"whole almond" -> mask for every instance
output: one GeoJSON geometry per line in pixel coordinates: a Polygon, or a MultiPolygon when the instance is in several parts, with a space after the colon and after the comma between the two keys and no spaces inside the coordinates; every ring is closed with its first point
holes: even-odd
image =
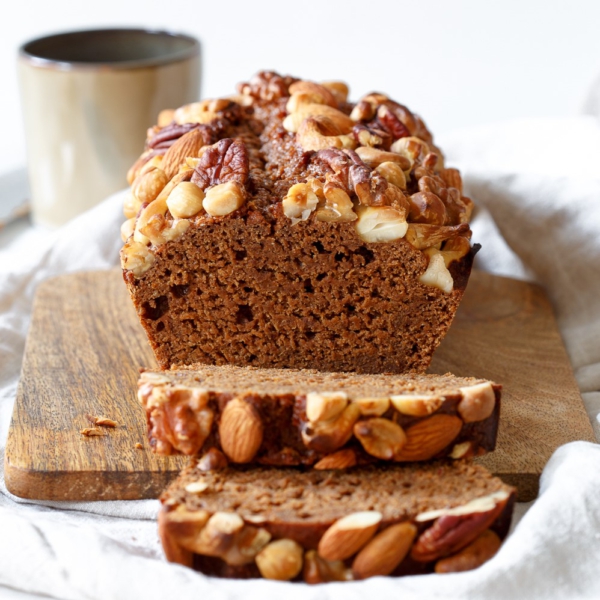
{"type": "Polygon", "coordinates": [[[497,552],[501,545],[501,540],[492,530],[486,530],[469,545],[454,555],[438,560],[435,566],[435,573],[448,573],[472,570],[477,568],[492,558],[497,552]]]}
{"type": "Polygon", "coordinates": [[[239,398],[235,398],[228,403],[223,411],[219,425],[219,433],[223,452],[234,463],[247,463],[253,459],[262,443],[264,426],[261,419],[255,408],[247,402],[239,398]]]}
{"type": "Polygon", "coordinates": [[[314,469],[318,470],[337,469],[343,469],[355,466],[357,462],[355,451],[349,447],[348,449],[344,449],[328,455],[323,458],[314,465],[314,469]]]}
{"type": "Polygon", "coordinates": [[[203,136],[199,129],[195,129],[181,136],[167,151],[164,155],[161,165],[161,168],[170,180],[178,171],[181,164],[185,162],[186,157],[196,157],[201,149],[204,145],[203,136]]]}
{"type": "Polygon", "coordinates": [[[437,414],[418,422],[406,429],[407,441],[403,448],[393,457],[395,461],[419,461],[431,459],[448,446],[459,434],[463,424],[460,418],[445,414],[437,414]]]}
{"type": "Polygon", "coordinates": [[[396,423],[387,419],[379,418],[372,418],[356,422],[354,426],[354,434],[360,442],[365,450],[372,456],[385,460],[391,460],[396,454],[400,452],[406,443],[407,439],[406,435],[401,427],[396,423]]]}
{"type": "Polygon", "coordinates": [[[409,521],[392,525],[376,535],[358,554],[354,560],[352,567],[353,575],[357,580],[379,575],[389,575],[402,561],[408,553],[417,533],[417,527],[409,521]]]}
{"type": "Polygon", "coordinates": [[[377,511],[365,511],[353,513],[340,519],[330,526],[321,539],[318,546],[318,552],[321,557],[330,561],[347,559],[363,547],[374,535],[382,518],[382,514],[377,511]]]}

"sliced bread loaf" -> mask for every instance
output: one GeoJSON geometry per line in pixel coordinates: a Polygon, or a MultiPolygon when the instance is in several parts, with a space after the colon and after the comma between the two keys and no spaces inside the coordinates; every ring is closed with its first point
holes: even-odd
{"type": "Polygon", "coordinates": [[[199,455],[214,447],[222,451],[231,462],[273,465],[314,465],[318,468],[347,467],[379,460],[403,462],[427,460],[445,456],[460,458],[480,454],[494,449],[498,424],[501,386],[485,380],[444,375],[364,375],[349,373],[325,373],[313,370],[263,369],[248,367],[196,365],[175,370],[142,372],[139,380],[138,397],[147,414],[150,443],[157,453],[199,455]]]}
{"type": "Polygon", "coordinates": [[[432,572],[451,572],[475,568],[493,556],[508,531],[514,500],[514,489],[489,474],[484,468],[464,461],[438,462],[422,465],[369,466],[341,472],[258,467],[238,467],[204,472],[194,461],[163,494],[159,522],[159,532],[168,560],[190,566],[210,575],[229,577],[261,577],[284,580],[303,580],[311,583],[364,578],[376,575],[399,575],[432,572]]]}

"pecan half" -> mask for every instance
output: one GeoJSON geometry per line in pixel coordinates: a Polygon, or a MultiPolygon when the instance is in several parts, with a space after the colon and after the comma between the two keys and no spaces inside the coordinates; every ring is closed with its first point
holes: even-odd
{"type": "Polygon", "coordinates": [[[473,542],[456,554],[440,560],[435,564],[435,573],[446,573],[461,572],[475,569],[491,559],[497,552],[501,545],[501,540],[492,530],[486,530],[473,542]]]}
{"type": "MultiPolygon", "coordinates": [[[[412,135],[411,134],[408,128],[392,109],[392,103],[389,102],[380,106],[377,111],[377,121],[381,124],[382,128],[388,132],[395,140],[412,135]]],[[[408,113],[412,118],[412,114],[406,109],[403,111],[397,111],[405,114],[408,113]]]]}
{"type": "Polygon", "coordinates": [[[428,562],[457,552],[472,542],[495,521],[506,505],[506,500],[497,502],[493,509],[483,512],[474,512],[470,514],[462,515],[447,514],[436,519],[433,525],[421,534],[411,551],[411,557],[418,562],[428,562]]]}
{"type": "Polygon", "coordinates": [[[212,186],[233,181],[244,187],[249,175],[249,158],[245,144],[239,140],[235,140],[231,138],[225,138],[205,149],[192,175],[191,181],[200,187],[203,191],[212,186]]]}
{"type": "Polygon", "coordinates": [[[179,124],[173,123],[155,132],[153,136],[148,140],[146,145],[148,149],[168,149],[174,142],[187,133],[193,130],[198,130],[204,141],[204,146],[213,143],[213,135],[210,127],[196,123],[191,123],[179,124]]]}

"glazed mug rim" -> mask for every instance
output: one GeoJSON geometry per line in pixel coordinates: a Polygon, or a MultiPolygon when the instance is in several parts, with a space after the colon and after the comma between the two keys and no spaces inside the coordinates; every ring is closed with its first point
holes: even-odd
{"type": "Polygon", "coordinates": [[[121,70],[153,67],[175,63],[195,57],[200,55],[200,43],[198,39],[188,34],[166,30],[143,28],[95,28],[90,29],[66,31],[43,36],[24,42],[18,49],[19,58],[32,66],[67,71],[83,69],[103,71],[112,70],[121,70]],[[133,35],[143,37],[152,37],[163,42],[181,42],[181,48],[166,49],[162,54],[128,59],[86,60],[68,59],[59,55],[50,56],[43,52],[44,47],[51,46],[53,42],[59,44],[65,41],[77,42],[79,40],[94,38],[105,41],[109,37],[133,35]]]}

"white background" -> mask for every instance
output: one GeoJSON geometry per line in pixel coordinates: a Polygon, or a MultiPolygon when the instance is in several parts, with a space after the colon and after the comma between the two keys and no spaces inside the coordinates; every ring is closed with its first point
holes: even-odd
{"type": "Polygon", "coordinates": [[[417,0],[394,2],[390,0],[281,0],[228,0],[146,0],[142,1],[112,0],[93,1],[45,0],[10,2],[4,0],[0,28],[0,112],[1,118],[0,171],[24,165],[25,153],[15,65],[16,48],[27,39],[55,31],[105,26],[142,26],[183,31],[199,36],[203,44],[203,96],[230,94],[235,84],[260,69],[269,68],[317,80],[339,78],[349,82],[354,97],[375,89],[385,91],[423,116],[434,133],[517,117],[576,115],[581,109],[587,90],[600,71],[600,2],[592,0],[544,1],[417,0]]]}

